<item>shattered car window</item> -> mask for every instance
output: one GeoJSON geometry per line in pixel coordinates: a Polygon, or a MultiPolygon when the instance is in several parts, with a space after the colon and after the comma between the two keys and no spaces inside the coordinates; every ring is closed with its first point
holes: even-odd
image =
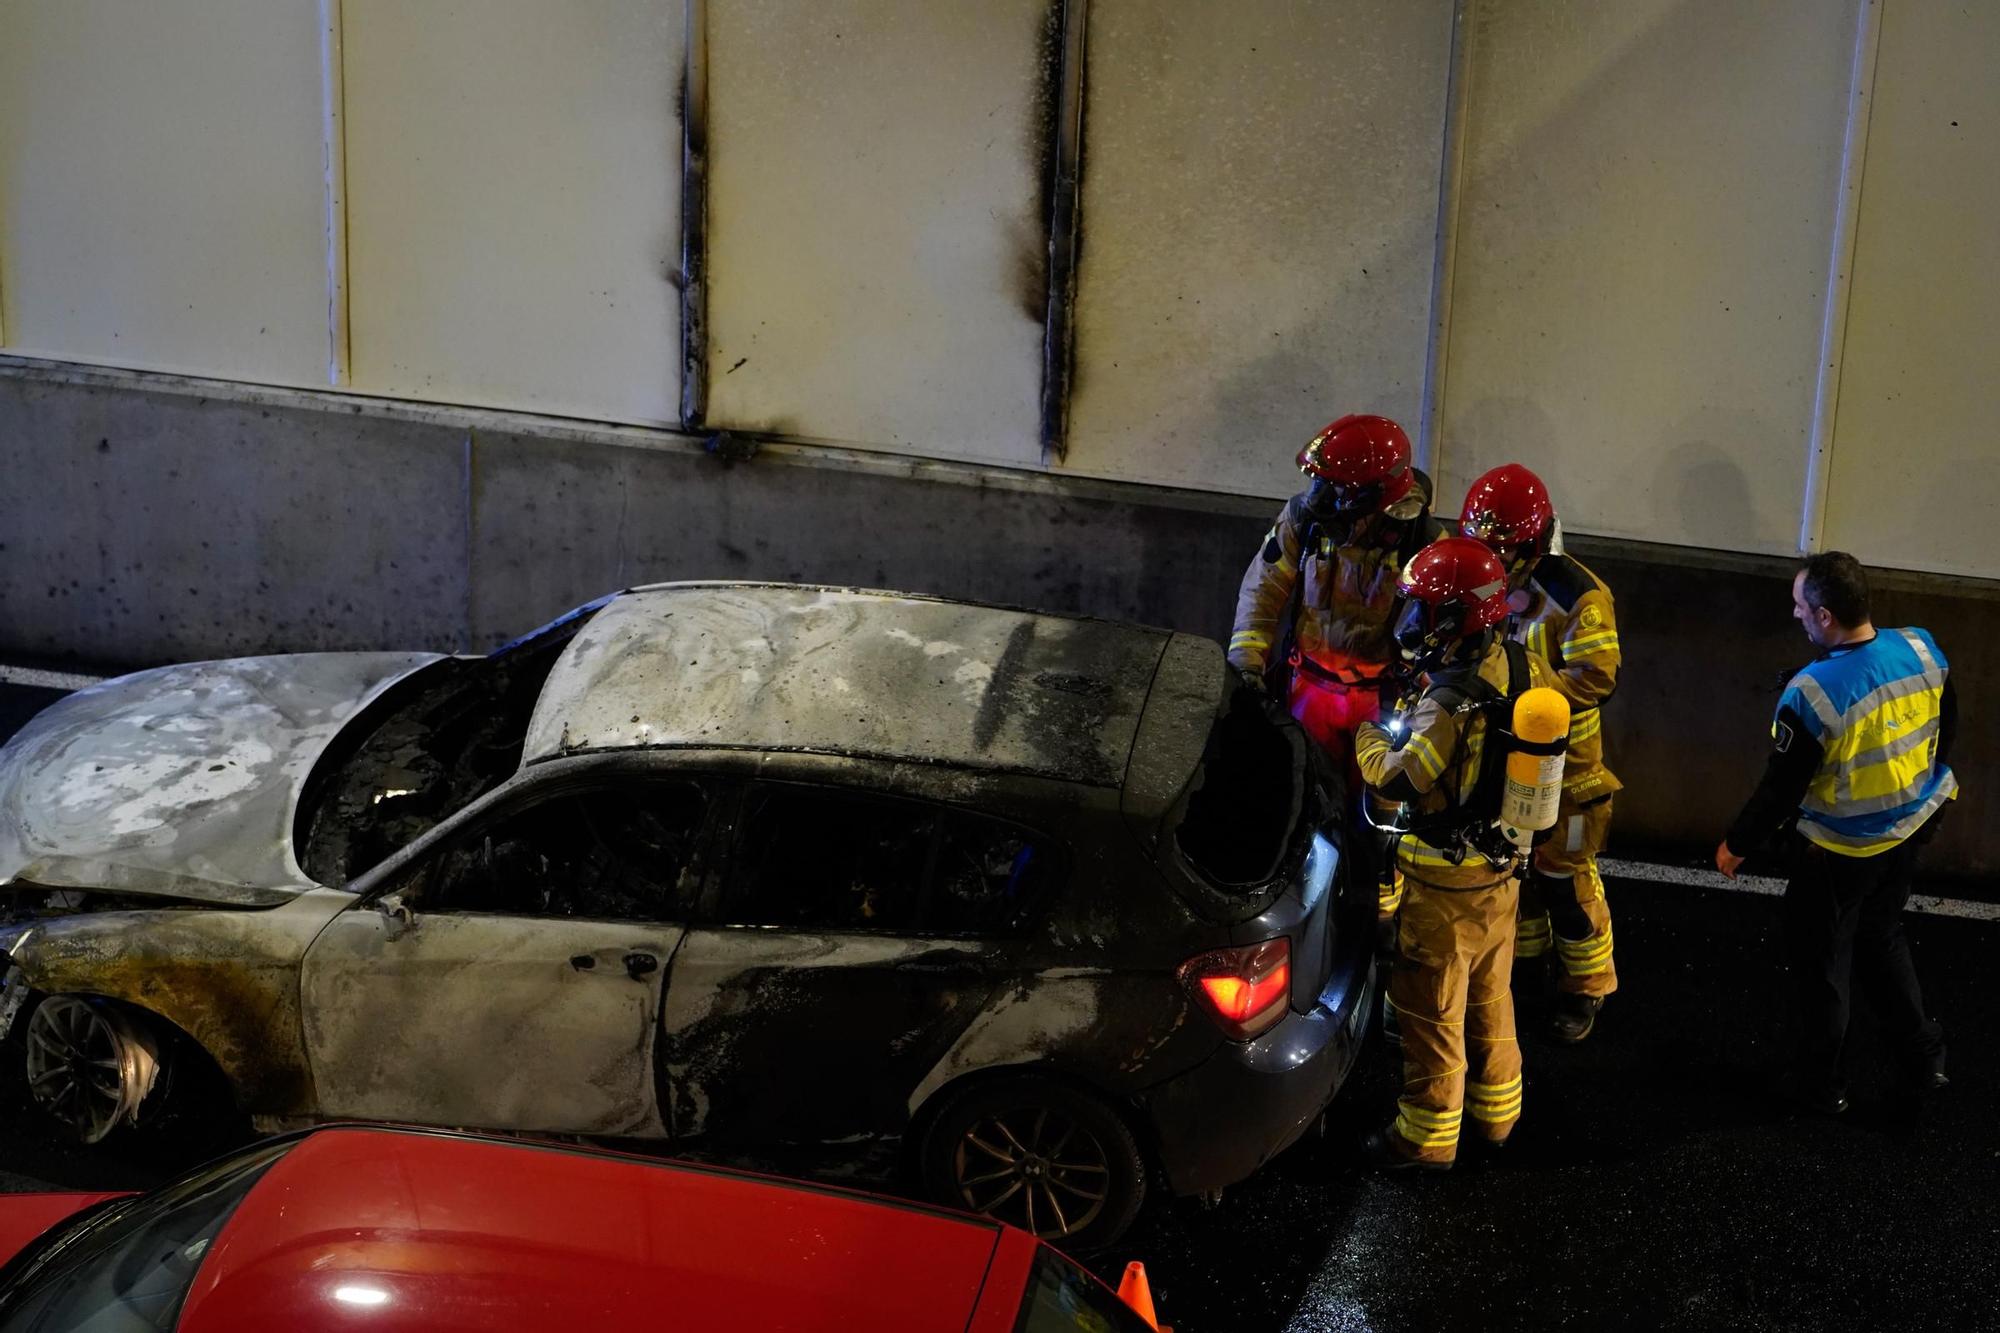
{"type": "Polygon", "coordinates": [[[593,604],[481,659],[446,659],[415,673],[347,724],[309,778],[298,814],[299,864],[319,883],[342,886],[510,777],[519,767],[526,729],[545,680],[567,643],[597,609],[593,604]]]}
{"type": "Polygon", "coordinates": [[[677,781],[652,781],[556,797],[507,816],[449,850],[404,890],[428,910],[521,916],[657,922],[686,920],[695,891],[693,859],[709,806],[705,793],[695,784],[677,781]]]}
{"type": "Polygon", "coordinates": [[[915,927],[936,820],[935,812],[923,807],[827,790],[773,785],[753,797],[738,855],[747,895],[743,924],[841,930],[892,931],[915,927]]]}
{"type": "Polygon", "coordinates": [[[1174,834],[1179,849],[1196,870],[1214,884],[1239,887],[1263,883],[1278,871],[1292,838],[1304,793],[1305,769],[1302,749],[1258,696],[1240,691],[1211,733],[1196,783],[1174,834]]]}
{"type": "Polygon", "coordinates": [[[936,879],[924,916],[925,928],[947,934],[984,934],[1004,932],[1017,923],[1047,874],[1050,857],[1025,830],[998,822],[956,814],[945,819],[938,854],[936,879]]]}
{"type": "Polygon", "coordinates": [[[738,924],[844,931],[885,931],[948,935],[999,934],[1016,928],[1050,872],[1053,860],[1035,836],[1015,826],[956,810],[832,789],[770,783],[752,796],[740,836],[733,871],[738,905],[731,918],[738,924]]]}

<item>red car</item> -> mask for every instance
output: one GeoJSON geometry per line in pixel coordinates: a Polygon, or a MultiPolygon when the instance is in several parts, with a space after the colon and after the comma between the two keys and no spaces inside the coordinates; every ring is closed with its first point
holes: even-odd
{"type": "Polygon", "coordinates": [[[339,1126],[264,1142],[145,1195],[0,1195],[0,1333],[188,1333],[334,1330],[536,1330],[950,1330],[954,1333],[1039,1333],[1043,1330],[1143,1333],[1153,1327],[1086,1271],[1026,1233],[989,1220],[830,1188],[570,1147],[421,1130],[339,1126]]]}

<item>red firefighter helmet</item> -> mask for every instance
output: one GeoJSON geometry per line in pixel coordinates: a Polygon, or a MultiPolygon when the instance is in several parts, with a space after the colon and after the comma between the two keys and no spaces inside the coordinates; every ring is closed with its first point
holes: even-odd
{"type": "Polygon", "coordinates": [[[1330,488],[1336,510],[1346,514],[1381,513],[1405,498],[1415,485],[1410,438],[1396,422],[1383,416],[1362,414],[1342,416],[1312,437],[1297,455],[1299,470],[1330,488]]]}
{"type": "Polygon", "coordinates": [[[1546,486],[1532,471],[1519,464],[1508,464],[1490,470],[1477,479],[1468,492],[1460,518],[1461,533],[1484,542],[1496,552],[1512,574],[1522,574],[1550,550],[1557,519],[1546,486]]]}
{"type": "Polygon", "coordinates": [[[1394,637],[1405,659],[1423,667],[1435,666],[1456,642],[1479,635],[1499,624],[1507,614],[1508,576],[1498,557],[1484,543],[1469,537],[1446,537],[1430,544],[1413,557],[1400,578],[1398,593],[1404,603],[1395,623],[1394,637]]]}

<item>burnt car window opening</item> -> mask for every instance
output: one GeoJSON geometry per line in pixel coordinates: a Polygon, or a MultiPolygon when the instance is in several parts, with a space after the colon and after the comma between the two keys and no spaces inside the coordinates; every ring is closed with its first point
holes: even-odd
{"type": "Polygon", "coordinates": [[[1175,834],[1176,844],[1191,865],[1210,882],[1227,886],[1254,886],[1270,880],[1283,862],[1303,799],[1304,755],[1295,738],[1267,712],[1263,700],[1249,691],[1238,692],[1211,732],[1195,786],[1175,834]]]}
{"type": "Polygon", "coordinates": [[[305,788],[297,820],[301,868],[322,884],[342,886],[504,781],[518,769],[527,727],[544,683],[564,648],[597,608],[594,604],[480,660],[448,659],[421,670],[386,693],[348,723],[318,763],[305,788]]]}
{"type": "Polygon", "coordinates": [[[707,815],[708,801],[700,786],[681,780],[645,780],[556,796],[506,814],[457,843],[417,873],[403,891],[426,910],[520,916],[657,922],[686,920],[694,892],[693,855],[707,815]]]}
{"type": "Polygon", "coordinates": [[[1149,1325],[1090,1274],[1046,1247],[1039,1254],[1030,1275],[1015,1333],[1152,1333],[1149,1325]]]}
{"type": "Polygon", "coordinates": [[[165,1333],[173,1328],[204,1256],[234,1209],[265,1170],[294,1145],[290,1140],[263,1144],[158,1191],[115,1206],[14,1274],[0,1294],[0,1333],[165,1333]]]}
{"type": "Polygon", "coordinates": [[[1010,825],[955,812],[943,817],[935,879],[923,918],[924,928],[942,933],[975,935],[1000,933],[1013,929],[1048,876],[1051,858],[1026,831],[1010,825]]]}
{"type": "Polygon", "coordinates": [[[769,784],[752,793],[735,857],[736,907],[730,917],[735,924],[806,929],[965,935],[999,934],[1016,929],[1050,871],[1052,858],[1036,836],[1014,825],[920,803],[815,787],[769,784]]]}

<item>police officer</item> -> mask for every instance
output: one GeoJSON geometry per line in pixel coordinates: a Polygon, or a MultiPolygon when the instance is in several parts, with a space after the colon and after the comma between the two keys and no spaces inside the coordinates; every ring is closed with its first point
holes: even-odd
{"type": "Polygon", "coordinates": [[[1373,1166],[1447,1169],[1455,1159],[1465,1111],[1471,1113],[1474,1133],[1487,1144],[1504,1144],[1521,1112],[1522,1081],[1510,986],[1517,903],[1516,855],[1478,803],[1493,787],[1489,762],[1490,704],[1555,681],[1553,669],[1525,647],[1500,640],[1496,631],[1506,616],[1507,578],[1497,557],[1478,540],[1451,536],[1414,555],[1400,582],[1402,605],[1393,630],[1399,653],[1417,686],[1414,704],[1384,723],[1362,723],[1356,734],[1356,761],[1371,791],[1409,811],[1395,854],[1403,895],[1397,919],[1397,956],[1387,988],[1402,1034],[1404,1083],[1393,1125],[1371,1134],[1363,1150],[1373,1166]]]}
{"type": "MultiPolygon", "coordinates": [[[[1379,716],[1383,675],[1393,656],[1389,622],[1400,576],[1411,557],[1443,532],[1430,511],[1431,481],[1413,466],[1410,441],[1398,423],[1378,415],[1346,415],[1311,437],[1296,459],[1309,484],[1286,504],[1241,580],[1228,659],[1248,683],[1278,695],[1318,744],[1352,772],[1351,737],[1358,724],[1379,716]]],[[[1374,873],[1367,838],[1354,840],[1359,873],[1374,873]]],[[[1396,902],[1385,878],[1383,913],[1393,912],[1396,902]]]]}
{"type": "Polygon", "coordinates": [[[1537,847],[1530,873],[1523,883],[1517,959],[1543,957],[1552,941],[1561,965],[1552,1031],[1559,1040],[1578,1043],[1590,1034],[1600,1007],[1617,986],[1611,918],[1597,859],[1607,840],[1614,796],[1623,786],[1604,762],[1600,707],[1614,692],[1622,660],[1613,599],[1607,584],[1581,563],[1554,549],[1558,522],[1545,484],[1525,466],[1510,464],[1488,471],[1470,488],[1461,513],[1460,532],[1489,544],[1507,568],[1510,588],[1508,634],[1547,660],[1556,670],[1559,689],[1572,705],[1572,721],[1561,802],[1553,835],[1537,847]]]}
{"type": "Polygon", "coordinates": [[[1717,868],[1733,878],[1749,853],[1795,816],[1784,908],[1798,1023],[1794,1094],[1808,1109],[1839,1115],[1848,1105],[1840,1064],[1852,979],[1858,974],[1912,1083],[1929,1090],[1946,1085],[1942,1029],[1926,1012],[1901,920],[1920,848],[1930,839],[1958,785],[1947,761],[1956,723],[1956,703],[1946,658],[1927,630],[1874,628],[1865,573],[1852,555],[1831,551],[1810,558],[1792,581],[1793,612],[1819,654],[1792,678],[1781,696],[1773,728],[1773,747],[1762,782],[1715,853],[1717,868]]]}

